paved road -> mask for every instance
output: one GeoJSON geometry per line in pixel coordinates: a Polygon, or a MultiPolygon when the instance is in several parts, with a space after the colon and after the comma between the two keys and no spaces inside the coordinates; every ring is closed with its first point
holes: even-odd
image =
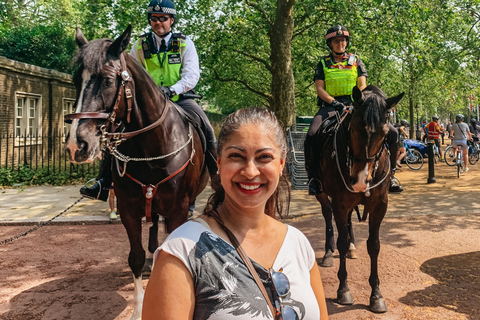
{"type": "MultiPolygon", "coordinates": [[[[427,185],[428,169],[427,163],[418,172],[405,168],[396,175],[401,180],[405,190],[402,194],[390,194],[387,216],[401,216],[431,214],[455,214],[480,213],[480,185],[480,165],[471,166],[470,171],[459,178],[455,178],[455,169],[442,163],[435,166],[437,183],[427,185]]],[[[69,185],[67,186],[43,186],[8,189],[0,190],[0,224],[23,224],[36,223],[49,220],[73,205],[73,207],[53,221],[57,223],[109,223],[108,203],[86,199],[78,201],[81,197],[78,191],[81,185],[69,185]]],[[[299,216],[320,214],[320,207],[314,197],[308,196],[305,190],[292,190],[290,216],[299,216]]],[[[197,210],[203,209],[212,190],[208,186],[197,200],[197,210]]]]}

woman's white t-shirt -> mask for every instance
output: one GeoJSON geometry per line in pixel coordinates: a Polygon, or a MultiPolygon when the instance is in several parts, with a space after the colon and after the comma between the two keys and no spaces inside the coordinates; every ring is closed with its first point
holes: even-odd
{"type": "MultiPolygon", "coordinates": [[[[175,230],[155,252],[154,262],[161,249],[181,260],[189,270],[193,277],[195,292],[195,310],[193,319],[226,320],[230,319],[249,320],[253,319],[264,320],[273,318],[264,297],[244,263],[233,246],[211,231],[206,224],[194,221],[189,221],[175,230]]],[[[318,320],[320,316],[319,306],[310,283],[310,273],[315,261],[315,253],[308,240],[298,229],[288,225],[286,236],[273,265],[275,271],[282,269],[284,274],[288,277],[290,284],[290,292],[282,300],[284,305],[291,306],[297,313],[301,319],[312,320],[318,320]]],[[[251,260],[273,303],[272,294],[273,289],[268,270],[264,268],[253,260],[251,260]]]]}

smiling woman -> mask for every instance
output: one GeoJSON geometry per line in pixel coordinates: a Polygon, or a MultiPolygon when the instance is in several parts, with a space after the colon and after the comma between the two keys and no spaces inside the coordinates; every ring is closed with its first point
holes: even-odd
{"type": "Polygon", "coordinates": [[[313,249],[305,236],[297,229],[280,222],[274,218],[288,211],[289,187],[283,173],[287,149],[283,130],[273,112],[264,108],[249,108],[239,110],[228,116],[219,134],[217,163],[222,187],[211,196],[202,216],[186,223],[173,232],[155,254],[156,263],[147,286],[142,319],[281,319],[285,320],[306,319],[328,319],[323,288],[313,249]]]}

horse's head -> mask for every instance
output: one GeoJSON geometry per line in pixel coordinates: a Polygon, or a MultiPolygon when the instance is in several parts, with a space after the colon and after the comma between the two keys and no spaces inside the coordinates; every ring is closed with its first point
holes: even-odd
{"type": "Polygon", "coordinates": [[[350,123],[350,163],[351,167],[350,172],[350,176],[352,187],[355,192],[365,192],[373,178],[374,171],[380,160],[385,143],[385,138],[388,132],[388,114],[395,105],[400,101],[404,94],[403,93],[389,99],[377,86],[369,85],[361,92],[356,86],[353,91],[354,109],[350,123]]]}
{"type": "Polygon", "coordinates": [[[89,42],[78,27],[76,33],[76,41],[79,47],[77,55],[78,69],[74,75],[74,83],[76,90],[75,114],[70,118],[72,122],[70,131],[66,139],[66,149],[73,163],[91,163],[100,153],[100,146],[101,126],[106,123],[106,119],[112,112],[119,91],[125,76],[121,74],[122,66],[120,57],[129,43],[131,34],[131,27],[129,26],[120,37],[113,42],[107,39],[94,40],[89,42]]]}

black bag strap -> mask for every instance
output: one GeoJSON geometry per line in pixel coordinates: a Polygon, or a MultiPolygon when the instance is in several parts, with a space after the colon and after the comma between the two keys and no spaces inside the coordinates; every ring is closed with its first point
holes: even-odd
{"type": "Polygon", "coordinates": [[[264,286],[262,282],[252,264],[250,259],[245,252],[238,241],[235,236],[224,224],[220,216],[216,210],[211,210],[210,214],[220,225],[227,234],[234,247],[244,262],[247,268],[254,279],[257,285],[261,291],[271,311],[275,320],[276,314],[275,309],[272,304],[264,286]]]}

